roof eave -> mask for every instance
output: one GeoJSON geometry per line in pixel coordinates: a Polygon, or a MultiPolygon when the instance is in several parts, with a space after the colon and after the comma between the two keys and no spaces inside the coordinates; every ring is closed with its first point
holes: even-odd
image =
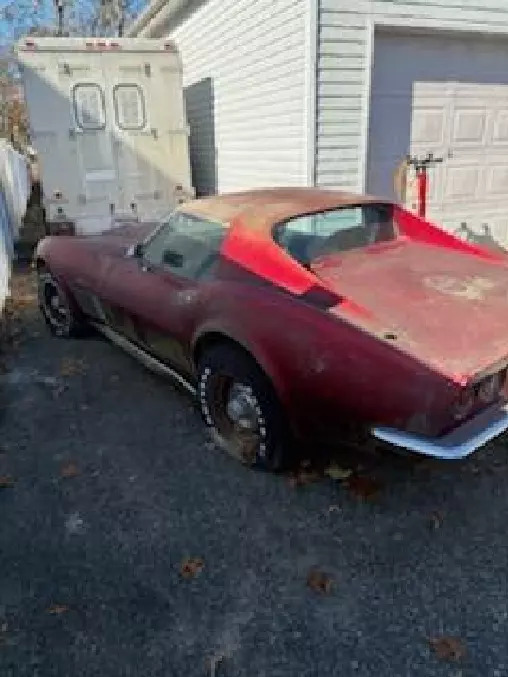
{"type": "Polygon", "coordinates": [[[127,37],[138,37],[153,38],[164,37],[171,33],[181,22],[187,15],[203,4],[207,0],[151,0],[147,7],[128,28],[127,37]]]}

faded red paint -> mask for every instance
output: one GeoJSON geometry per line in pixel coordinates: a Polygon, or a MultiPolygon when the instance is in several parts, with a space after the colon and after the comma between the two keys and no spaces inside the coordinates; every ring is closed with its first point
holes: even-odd
{"type": "Polygon", "coordinates": [[[179,208],[183,211],[222,221],[229,226],[214,279],[199,283],[179,278],[167,271],[143,273],[138,261],[125,257],[126,247],[145,238],[148,228],[134,227],[92,238],[49,238],[41,243],[37,253],[70,288],[79,285],[129,316],[134,339],[140,344],[159,334],[166,339],[152,342],[152,346],[175,346],[173,366],[192,380],[194,351],[212,332],[233,339],[251,353],[272,380],[297,435],[328,433],[342,421],[386,425],[435,436],[455,424],[451,411],[463,387],[485,372],[508,364],[508,257],[465,243],[396,206],[395,215],[400,233],[395,241],[316,260],[311,270],[304,269],[272,240],[272,226],[293,216],[367,202],[386,202],[373,198],[312,189],[280,189],[242,193],[194,201],[179,208]],[[317,299],[329,299],[328,308],[321,306],[317,299]]]}

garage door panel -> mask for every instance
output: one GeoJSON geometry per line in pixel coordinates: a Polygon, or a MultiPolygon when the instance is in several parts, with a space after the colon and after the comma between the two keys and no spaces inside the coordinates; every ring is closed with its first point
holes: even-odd
{"type": "Polygon", "coordinates": [[[507,145],[508,143],[508,110],[500,110],[495,112],[494,117],[492,140],[496,146],[500,144],[507,145]]]}
{"type": "Polygon", "coordinates": [[[508,161],[506,164],[502,165],[489,166],[486,170],[486,180],[485,193],[487,197],[490,196],[497,198],[501,198],[505,199],[508,193],[508,161]]]}
{"type": "Polygon", "coordinates": [[[448,168],[446,173],[444,194],[443,199],[450,202],[455,201],[469,200],[477,195],[478,186],[481,181],[481,170],[473,166],[463,166],[459,167],[448,168]]]}
{"type": "Polygon", "coordinates": [[[486,142],[487,123],[488,117],[487,111],[484,108],[478,109],[454,107],[451,134],[451,142],[454,147],[458,144],[471,146],[472,145],[485,146],[486,142]]]}
{"type": "Polygon", "coordinates": [[[446,114],[442,107],[443,106],[431,108],[419,108],[413,111],[411,135],[411,146],[422,145],[441,146],[445,143],[446,114]]]}
{"type": "MultiPolygon", "coordinates": [[[[436,35],[403,37],[380,32],[375,38],[372,86],[367,185],[369,191],[393,196],[393,172],[409,148],[412,155],[424,156],[431,152],[444,158],[443,164],[429,170],[430,189],[428,211],[430,218],[449,227],[465,221],[474,233],[487,227],[508,246],[508,46],[500,40],[436,35]]],[[[409,206],[416,206],[415,191],[410,188],[408,192],[409,206]]]]}

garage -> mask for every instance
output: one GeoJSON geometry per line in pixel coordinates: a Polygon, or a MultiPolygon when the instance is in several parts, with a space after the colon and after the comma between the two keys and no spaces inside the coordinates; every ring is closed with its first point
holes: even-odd
{"type": "MultiPolygon", "coordinates": [[[[346,0],[153,0],[130,28],[130,36],[156,37],[169,36],[178,45],[183,61],[194,183],[199,195],[272,185],[315,186],[394,197],[394,173],[408,153],[424,157],[430,152],[444,161],[430,170],[430,218],[471,240],[508,247],[508,0],[414,2],[410,0],[365,0],[352,4],[346,0]]],[[[409,172],[406,192],[408,206],[416,207],[414,177],[409,172]]]]}
{"type": "MultiPolygon", "coordinates": [[[[430,152],[444,161],[430,170],[429,217],[466,236],[472,231],[505,243],[508,239],[508,48],[501,40],[473,36],[461,37],[448,33],[404,35],[380,30],[375,36],[372,76],[368,146],[367,189],[377,194],[390,195],[394,193],[393,172],[408,151],[413,156],[424,156],[430,152]]],[[[410,207],[415,207],[415,187],[410,175],[408,182],[407,201],[410,207]]]]}

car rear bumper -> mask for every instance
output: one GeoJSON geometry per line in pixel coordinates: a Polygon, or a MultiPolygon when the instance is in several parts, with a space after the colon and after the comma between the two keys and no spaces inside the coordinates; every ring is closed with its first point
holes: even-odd
{"type": "Polygon", "coordinates": [[[459,459],[468,456],[508,429],[508,403],[501,405],[497,404],[490,407],[444,436],[437,438],[428,438],[392,428],[382,427],[374,427],[371,432],[376,438],[411,451],[433,457],[444,459],[459,459]]]}

